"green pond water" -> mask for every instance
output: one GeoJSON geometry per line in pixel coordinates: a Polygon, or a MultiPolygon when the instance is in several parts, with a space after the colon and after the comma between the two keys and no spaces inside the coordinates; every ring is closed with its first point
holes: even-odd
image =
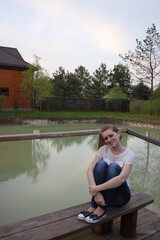
{"type": "MultiPolygon", "coordinates": [[[[53,139],[29,140],[10,142],[0,142],[0,224],[1,226],[62,209],[82,203],[90,200],[87,184],[86,170],[89,164],[92,160],[97,149],[98,139],[98,135],[91,135],[93,136],[72,137],[53,139]]],[[[149,194],[153,196],[155,202],[147,207],[156,212],[160,212],[160,147],[154,145],[127,134],[123,133],[122,143],[130,148],[134,151],[136,156],[135,163],[130,176],[131,187],[135,189],[149,194]]],[[[71,124],[57,124],[48,126],[29,126],[25,125],[13,126],[0,125],[0,135],[9,134],[36,133],[44,132],[67,131],[86,129],[99,129],[102,125],[91,124],[85,125],[71,124]]],[[[160,138],[160,130],[151,128],[129,127],[143,134],[159,140],[160,138]]]]}

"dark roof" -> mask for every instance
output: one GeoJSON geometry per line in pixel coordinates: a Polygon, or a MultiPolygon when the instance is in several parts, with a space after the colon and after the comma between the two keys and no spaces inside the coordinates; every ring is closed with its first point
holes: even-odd
{"type": "Polygon", "coordinates": [[[10,68],[23,69],[28,69],[28,63],[25,61],[24,60],[16,48],[4,47],[0,46],[0,67],[10,68]]]}

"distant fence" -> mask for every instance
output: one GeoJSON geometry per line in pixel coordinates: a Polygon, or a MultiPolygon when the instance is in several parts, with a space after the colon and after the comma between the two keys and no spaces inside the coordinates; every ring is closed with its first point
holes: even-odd
{"type": "Polygon", "coordinates": [[[65,97],[67,98],[59,97],[48,97],[43,100],[42,103],[41,109],[44,110],[83,110],[90,111],[88,110],[95,111],[106,111],[104,110],[111,111],[129,111],[129,101],[123,101],[119,100],[118,99],[117,104],[111,104],[107,105],[105,99],[98,99],[78,98],[73,98],[65,97]]]}

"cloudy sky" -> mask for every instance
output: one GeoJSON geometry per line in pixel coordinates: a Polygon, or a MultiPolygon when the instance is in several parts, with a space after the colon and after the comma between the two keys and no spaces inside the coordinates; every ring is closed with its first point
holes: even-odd
{"type": "Polygon", "coordinates": [[[157,31],[160,32],[160,0],[0,0],[0,46],[13,47],[18,49],[24,59],[29,62],[33,62],[33,58],[34,54],[41,58],[40,63],[49,73],[50,75],[61,66],[69,71],[74,72],[74,69],[81,65],[85,66],[91,74],[99,67],[102,62],[106,63],[108,70],[121,61],[119,57],[120,53],[124,54],[130,50],[134,50],[136,46],[136,39],[143,40],[146,36],[146,31],[153,23],[157,26],[157,31]]]}

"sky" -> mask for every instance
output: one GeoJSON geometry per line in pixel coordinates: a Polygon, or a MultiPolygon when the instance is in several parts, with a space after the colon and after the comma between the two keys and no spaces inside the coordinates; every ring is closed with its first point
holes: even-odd
{"type": "Polygon", "coordinates": [[[80,65],[84,66],[92,74],[99,67],[101,63],[105,63],[108,70],[113,69],[113,67],[122,61],[118,54],[125,55],[129,50],[133,51],[136,47],[136,39],[145,40],[147,29],[151,27],[154,22],[159,33],[160,31],[160,0],[0,0],[0,46],[11,47],[17,48],[24,60],[30,63],[34,62],[34,55],[40,57],[40,65],[47,70],[50,76],[61,66],[67,71],[72,72],[80,65]]]}

